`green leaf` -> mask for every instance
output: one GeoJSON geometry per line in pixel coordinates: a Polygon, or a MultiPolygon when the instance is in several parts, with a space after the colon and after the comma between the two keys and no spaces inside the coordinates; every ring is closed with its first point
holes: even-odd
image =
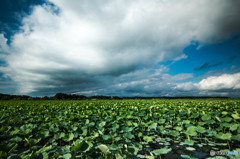
{"type": "Polygon", "coordinates": [[[240,119],[239,114],[232,114],[232,117],[235,119],[240,119]]]}
{"type": "Polygon", "coordinates": [[[181,131],[182,131],[182,127],[175,127],[176,130],[181,131]]]}
{"type": "Polygon", "coordinates": [[[194,141],[186,139],[182,144],[184,144],[192,146],[194,145],[194,141]]]}
{"type": "Polygon", "coordinates": [[[170,134],[171,135],[177,137],[175,136],[179,136],[180,133],[176,131],[171,131],[170,134]]]}
{"type": "Polygon", "coordinates": [[[99,126],[101,128],[105,126],[106,122],[104,121],[100,123],[99,126]]]}
{"type": "Polygon", "coordinates": [[[220,123],[221,121],[221,120],[217,115],[216,118],[220,123]]]}
{"type": "Polygon", "coordinates": [[[133,155],[136,156],[139,150],[137,147],[133,146],[129,146],[127,149],[128,152],[133,155]]]}
{"type": "Polygon", "coordinates": [[[75,131],[79,128],[77,126],[71,125],[72,132],[73,131],[75,131]]]}
{"type": "Polygon", "coordinates": [[[156,155],[166,154],[172,150],[172,148],[169,148],[165,147],[160,149],[158,149],[151,152],[154,153],[156,155]]]}
{"type": "Polygon", "coordinates": [[[144,158],[145,159],[147,157],[144,155],[140,155],[140,154],[136,156],[139,158],[144,158]]]}
{"type": "Polygon", "coordinates": [[[222,126],[226,127],[230,127],[231,125],[228,123],[221,123],[222,126]]]}
{"type": "Polygon", "coordinates": [[[190,120],[183,120],[183,123],[186,124],[190,124],[190,120]]]}
{"type": "Polygon", "coordinates": [[[10,139],[10,141],[15,142],[21,142],[23,139],[17,136],[14,138],[10,139]]]}
{"type": "Polygon", "coordinates": [[[225,111],[222,112],[223,115],[227,115],[229,113],[225,111]]]}
{"type": "Polygon", "coordinates": [[[131,126],[133,124],[129,121],[126,122],[127,126],[131,126]]]}
{"type": "Polygon", "coordinates": [[[66,154],[62,156],[58,157],[58,159],[71,159],[72,155],[69,153],[67,154],[66,154]]]}
{"type": "Polygon", "coordinates": [[[166,120],[167,119],[160,119],[158,123],[160,124],[164,124],[166,120]]]}
{"type": "Polygon", "coordinates": [[[190,118],[194,118],[194,119],[200,116],[199,115],[198,113],[195,113],[191,115],[190,118]]]}
{"type": "Polygon", "coordinates": [[[216,137],[216,138],[224,140],[230,140],[232,135],[231,133],[225,133],[227,134],[221,133],[215,135],[216,137]]]}
{"type": "Polygon", "coordinates": [[[144,136],[143,139],[148,142],[151,142],[153,140],[152,137],[148,136],[144,136]]]}
{"type": "Polygon", "coordinates": [[[205,133],[206,131],[207,130],[203,127],[199,126],[197,126],[196,130],[200,133],[205,133]]]}
{"type": "Polygon", "coordinates": [[[146,159],[155,159],[155,157],[153,156],[146,156],[145,155],[146,159]]]}
{"type": "Polygon", "coordinates": [[[195,130],[196,127],[195,126],[191,126],[189,127],[188,127],[186,132],[184,133],[191,136],[196,136],[197,134],[195,130]]]}
{"type": "Polygon", "coordinates": [[[131,127],[123,127],[123,130],[126,132],[130,132],[134,129],[131,127]]]}
{"type": "Polygon", "coordinates": [[[157,127],[157,123],[155,123],[151,124],[148,128],[149,130],[154,129],[155,131],[157,127]]]}
{"type": "Polygon", "coordinates": [[[110,135],[104,135],[101,137],[105,140],[107,140],[111,139],[111,136],[110,135]]]}
{"type": "Polygon", "coordinates": [[[95,123],[93,122],[91,122],[87,125],[90,127],[96,126],[95,125],[95,123]]]}
{"type": "Polygon", "coordinates": [[[138,124],[137,123],[133,123],[134,128],[135,127],[138,127],[138,124]]]}
{"type": "Polygon", "coordinates": [[[143,135],[140,131],[138,134],[138,137],[142,137],[143,135]]]}
{"type": "Polygon", "coordinates": [[[206,122],[198,122],[199,125],[202,126],[206,124],[206,122]]]}
{"type": "Polygon", "coordinates": [[[81,128],[82,132],[82,135],[85,136],[87,135],[87,127],[83,127],[81,128]]]}
{"type": "Polygon", "coordinates": [[[85,124],[89,124],[89,119],[86,119],[86,120],[85,124]]]}
{"type": "Polygon", "coordinates": [[[114,138],[114,141],[120,141],[121,139],[122,138],[118,136],[114,138]]]}
{"type": "Polygon", "coordinates": [[[206,123],[208,124],[212,124],[217,123],[213,120],[207,120],[206,123]]]}
{"type": "Polygon", "coordinates": [[[46,138],[46,137],[50,136],[49,133],[49,132],[50,131],[46,130],[42,132],[41,131],[40,135],[42,138],[46,138]]]}
{"type": "Polygon", "coordinates": [[[125,133],[122,135],[126,138],[131,139],[135,138],[135,136],[129,132],[125,133]]]}
{"type": "Polygon", "coordinates": [[[115,133],[119,127],[119,125],[115,123],[115,125],[114,123],[112,129],[115,133]]]}
{"type": "Polygon", "coordinates": [[[191,151],[195,151],[196,149],[192,147],[186,147],[186,149],[191,151]]]}
{"type": "Polygon", "coordinates": [[[73,140],[74,136],[74,134],[72,133],[70,133],[66,135],[65,136],[63,140],[68,142],[72,140],[73,140]]]}
{"type": "Polygon", "coordinates": [[[204,121],[210,120],[211,118],[211,116],[209,115],[204,115],[204,117],[203,115],[201,119],[204,121]]]}
{"type": "Polygon", "coordinates": [[[17,134],[21,131],[18,129],[16,129],[10,132],[11,137],[12,136],[17,134]]]}
{"type": "Polygon", "coordinates": [[[38,150],[36,153],[39,153],[46,152],[52,149],[54,147],[51,145],[49,146],[45,146],[38,150]]]}
{"type": "Polygon", "coordinates": [[[111,145],[109,145],[108,148],[113,151],[115,151],[119,149],[119,147],[117,145],[113,144],[111,145]]]}
{"type": "Polygon", "coordinates": [[[117,154],[115,154],[116,159],[124,159],[119,153],[117,154]]]}
{"type": "Polygon", "coordinates": [[[238,129],[238,124],[233,124],[235,125],[231,125],[230,128],[231,131],[234,131],[238,129]]]}
{"type": "Polygon", "coordinates": [[[229,122],[233,119],[232,118],[228,117],[227,117],[221,119],[224,121],[229,122]]]}
{"type": "Polygon", "coordinates": [[[55,140],[56,139],[60,139],[64,137],[65,135],[65,133],[61,132],[62,133],[58,133],[54,135],[55,140]]]}
{"type": "Polygon", "coordinates": [[[92,145],[89,145],[91,144],[87,142],[83,140],[81,141],[75,145],[71,148],[71,151],[76,153],[76,152],[80,151],[81,152],[85,152],[89,151],[92,145]]]}
{"type": "Polygon", "coordinates": [[[97,147],[106,155],[111,153],[109,149],[106,145],[102,144],[97,147]]]}

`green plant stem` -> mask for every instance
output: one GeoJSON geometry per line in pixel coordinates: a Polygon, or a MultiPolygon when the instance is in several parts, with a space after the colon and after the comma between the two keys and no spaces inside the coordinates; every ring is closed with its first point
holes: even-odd
{"type": "Polygon", "coordinates": [[[200,141],[202,145],[201,135],[200,133],[199,137],[200,135],[200,141]]]}
{"type": "Polygon", "coordinates": [[[228,140],[227,143],[230,151],[230,145],[228,140]]]}

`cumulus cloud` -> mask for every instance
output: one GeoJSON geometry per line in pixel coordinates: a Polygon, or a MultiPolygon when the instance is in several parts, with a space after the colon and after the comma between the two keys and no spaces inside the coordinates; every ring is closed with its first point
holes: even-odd
{"type": "Polygon", "coordinates": [[[191,82],[177,83],[176,84],[174,88],[175,89],[179,91],[183,91],[188,93],[190,96],[190,92],[195,96],[222,96],[239,97],[240,89],[240,73],[234,73],[232,74],[224,74],[216,76],[210,76],[206,78],[201,80],[200,82],[196,83],[191,82]]]}
{"type": "MultiPolygon", "coordinates": [[[[182,52],[183,48],[187,46],[193,39],[203,44],[216,42],[225,38],[235,33],[239,32],[239,27],[232,27],[239,24],[238,11],[236,7],[239,2],[232,0],[227,1],[221,0],[203,0],[199,1],[185,0],[171,0],[167,1],[161,0],[135,0],[131,1],[96,0],[91,1],[83,0],[50,0],[55,6],[45,4],[40,6],[35,6],[32,13],[28,16],[23,18],[21,30],[12,37],[11,44],[7,47],[5,38],[1,38],[1,49],[9,54],[4,59],[7,63],[8,67],[0,67],[5,76],[9,77],[18,84],[18,92],[22,94],[27,94],[35,92],[54,92],[58,91],[81,92],[85,92],[89,90],[102,89],[109,85],[114,86],[121,83],[118,78],[122,79],[125,74],[127,79],[129,73],[139,70],[143,73],[145,69],[150,69],[156,66],[158,62],[170,60],[174,61],[187,58],[182,52]],[[229,23],[224,23],[227,17],[229,23]]],[[[163,78],[175,80],[180,79],[184,79],[182,75],[174,76],[164,74],[163,78]]],[[[150,93],[150,87],[160,89],[165,87],[165,83],[158,83],[158,88],[151,84],[148,85],[150,93]]],[[[139,85],[150,81],[143,79],[129,85],[139,85]]]]}
{"type": "Polygon", "coordinates": [[[211,76],[199,82],[199,89],[202,90],[213,90],[236,89],[240,89],[240,73],[235,73],[237,74],[224,74],[220,76],[211,76]]]}

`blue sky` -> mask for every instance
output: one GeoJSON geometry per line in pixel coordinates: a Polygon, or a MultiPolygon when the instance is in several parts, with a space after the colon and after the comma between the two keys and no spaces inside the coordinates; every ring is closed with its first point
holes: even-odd
{"type": "Polygon", "coordinates": [[[198,48],[198,43],[194,42],[185,48],[184,48],[183,52],[187,55],[187,59],[180,60],[172,64],[171,63],[170,70],[171,68],[170,74],[177,74],[183,72],[191,73],[193,72],[195,76],[199,76],[206,73],[210,71],[214,71],[227,69],[230,70],[232,66],[236,66],[239,67],[240,65],[239,60],[240,62],[239,56],[240,54],[239,37],[232,37],[219,43],[208,45],[198,48]]]}
{"type": "Polygon", "coordinates": [[[208,1],[174,0],[165,1],[161,0],[157,1],[152,0],[146,1],[142,0],[138,1],[115,1],[111,0],[105,1],[94,0],[90,2],[82,0],[78,1],[72,0],[39,0],[35,1],[25,0],[2,0],[0,7],[0,93],[17,94],[23,94],[35,96],[51,96],[58,92],[71,93],[87,95],[138,96],[219,96],[240,97],[240,31],[239,8],[240,2],[232,0],[227,1],[219,0],[208,1]]]}

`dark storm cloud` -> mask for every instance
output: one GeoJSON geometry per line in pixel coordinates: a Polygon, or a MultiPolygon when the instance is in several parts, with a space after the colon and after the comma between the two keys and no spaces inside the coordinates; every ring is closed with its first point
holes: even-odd
{"type": "Polygon", "coordinates": [[[212,64],[208,62],[205,62],[204,64],[199,67],[193,69],[196,71],[198,71],[212,68],[219,66],[223,64],[223,62],[214,63],[212,64]]]}
{"type": "Polygon", "coordinates": [[[232,36],[232,33],[238,34],[239,36],[240,32],[240,17],[239,19],[240,11],[240,1],[238,0],[230,0],[226,2],[224,13],[220,20],[218,21],[217,25],[219,26],[219,30],[218,31],[220,35],[224,37],[228,37],[232,36]]]}

